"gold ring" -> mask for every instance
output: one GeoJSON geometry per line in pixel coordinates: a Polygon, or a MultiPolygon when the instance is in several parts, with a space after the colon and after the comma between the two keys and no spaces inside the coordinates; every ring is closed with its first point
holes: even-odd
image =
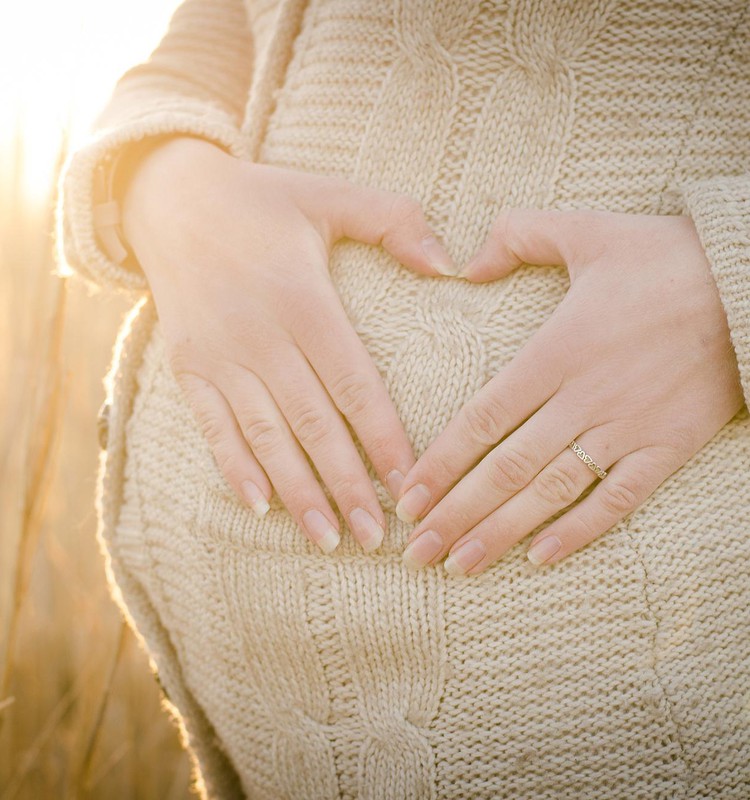
{"type": "Polygon", "coordinates": [[[593,460],[578,444],[575,439],[570,442],[569,446],[578,457],[580,459],[601,479],[605,478],[607,476],[607,472],[598,466],[593,460]]]}

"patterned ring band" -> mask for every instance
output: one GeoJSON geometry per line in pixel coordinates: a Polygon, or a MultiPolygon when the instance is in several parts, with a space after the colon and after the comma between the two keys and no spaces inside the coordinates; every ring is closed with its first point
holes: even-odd
{"type": "Polygon", "coordinates": [[[569,446],[580,459],[601,479],[605,478],[607,476],[607,472],[598,466],[593,460],[577,443],[575,439],[570,442],[569,446]]]}

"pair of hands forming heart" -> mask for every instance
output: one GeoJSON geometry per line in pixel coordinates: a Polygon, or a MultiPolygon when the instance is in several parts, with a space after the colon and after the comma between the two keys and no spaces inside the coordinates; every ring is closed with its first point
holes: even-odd
{"type": "Polygon", "coordinates": [[[688,218],[584,212],[502,212],[480,251],[459,274],[470,282],[499,279],[522,263],[567,265],[572,284],[564,300],[518,355],[468,403],[415,464],[410,443],[371,358],[350,325],[327,271],[331,246],[343,236],[386,248],[402,265],[427,276],[453,274],[451,261],[432,234],[418,203],[405,195],[357,186],[344,180],[240,161],[205,141],[178,137],[147,154],[123,189],[123,229],[152,289],[174,376],[185,393],[226,482],[262,517],[274,488],[305,534],[326,553],[339,543],[339,522],[312,470],[314,464],[358,541],[368,553],[381,544],[386,518],[343,420],[350,422],[381,480],[396,499],[399,518],[418,523],[403,557],[408,566],[422,566],[448,555],[446,570],[471,574],[482,571],[531,530],[577,498],[596,477],[567,446],[573,437],[609,474],[592,493],[542,532],[528,554],[535,563],[558,560],[602,533],[637,506],[731,419],[743,403],[738,371],[721,302],[693,224],[688,218]]]}
{"type": "Polygon", "coordinates": [[[692,220],[684,216],[656,216],[587,211],[575,212],[512,210],[501,213],[482,248],[462,271],[469,281],[486,281],[505,276],[521,264],[567,266],[571,285],[562,303],[516,356],[466,404],[405,477],[396,511],[403,521],[420,521],[410,536],[403,559],[416,568],[446,556],[445,569],[452,574],[479,574],[537,526],[573,503],[596,480],[593,491],[537,534],[526,555],[533,564],[554,563],[598,537],[634,510],[726,424],[744,404],[738,368],[719,294],[692,220]],[[573,440],[608,474],[601,481],[568,445],[573,440]]]}

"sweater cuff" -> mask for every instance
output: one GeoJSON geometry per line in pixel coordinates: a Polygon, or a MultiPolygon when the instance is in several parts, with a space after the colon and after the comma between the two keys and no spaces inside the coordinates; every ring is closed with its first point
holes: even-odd
{"type": "Polygon", "coordinates": [[[245,156],[244,140],[233,118],[220,109],[201,103],[181,101],[172,105],[165,105],[119,125],[101,129],[70,154],[62,168],[58,186],[58,200],[56,210],[56,240],[58,269],[62,275],[74,272],[91,282],[100,286],[138,293],[148,292],[148,282],[141,268],[135,262],[118,263],[107,253],[96,233],[94,211],[94,182],[97,167],[114,158],[121,149],[146,138],[173,134],[192,135],[211,141],[240,159],[245,156]]]}
{"type": "Polygon", "coordinates": [[[692,217],[712,271],[727,318],[732,345],[735,351],[746,405],[750,406],[750,173],[744,175],[692,182],[681,187],[687,213],[692,217]]]}

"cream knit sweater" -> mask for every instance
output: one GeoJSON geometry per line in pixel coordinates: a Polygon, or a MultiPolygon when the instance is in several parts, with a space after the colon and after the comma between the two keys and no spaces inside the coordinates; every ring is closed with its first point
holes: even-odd
{"type": "MultiPolygon", "coordinates": [[[[693,215],[724,302],[746,396],[750,400],[750,9],[740,0],[657,2],[653,0],[246,0],[186,0],[151,59],[123,76],[93,135],[65,166],[59,223],[66,262],[93,281],[132,291],[137,304],[120,336],[108,384],[109,415],[100,475],[100,515],[114,592],[140,633],[183,724],[210,798],[750,798],[750,418],[746,407],[637,511],[592,545],[552,568],[533,569],[519,546],[477,578],[451,578],[440,566],[412,573],[400,561],[409,528],[397,519],[388,493],[375,481],[390,526],[382,548],[369,556],[346,533],[333,555],[323,555],[302,535],[277,499],[262,522],[226,486],[166,364],[163,341],[143,274],[113,264],[96,243],[92,221],[92,170],[109,153],[144,136],[173,131],[205,135],[246,159],[331,175],[416,196],[457,263],[474,253],[501,207],[600,208],[618,211],[693,215]]],[[[344,239],[332,251],[331,274],[354,326],[380,369],[418,455],[478,388],[509,360],[563,298],[568,283],[562,268],[522,268],[506,279],[483,285],[415,276],[381,250],[344,239]]]]}

